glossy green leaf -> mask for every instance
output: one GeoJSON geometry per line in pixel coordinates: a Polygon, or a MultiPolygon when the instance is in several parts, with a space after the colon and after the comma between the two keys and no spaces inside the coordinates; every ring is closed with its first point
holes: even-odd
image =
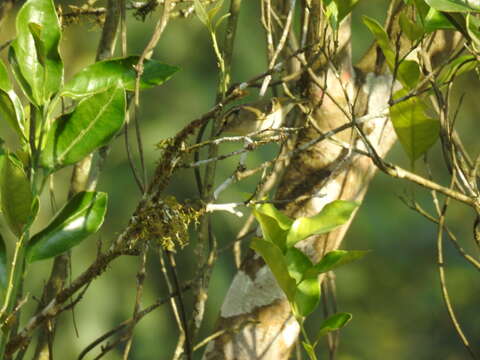
{"type": "Polygon", "coordinates": [[[251,244],[251,248],[260,254],[272,272],[278,284],[286,295],[290,302],[293,303],[296,289],[296,282],[289,274],[287,262],[280,248],[276,245],[268,241],[258,238],[254,238],[251,244]]]}
{"type": "Polygon", "coordinates": [[[418,40],[424,35],[424,31],[422,26],[410,20],[406,14],[402,12],[401,14],[400,12],[399,22],[402,32],[407,36],[410,41],[414,42],[418,40]]]}
{"type": "Polygon", "coordinates": [[[359,259],[363,258],[369,251],[356,250],[352,251],[340,250],[334,250],[327,253],[319,262],[309,269],[304,272],[304,278],[310,278],[335,269],[339,267],[359,259]]]}
{"type": "MultiPolygon", "coordinates": [[[[390,114],[393,125],[402,146],[411,160],[415,161],[431,147],[438,139],[440,128],[440,124],[438,120],[431,118],[426,115],[426,106],[422,100],[417,97],[413,97],[394,105],[390,109],[390,114]]],[[[394,99],[400,98],[406,95],[407,91],[401,90],[394,95],[394,99]]]]}
{"type": "Polygon", "coordinates": [[[60,87],[63,81],[63,64],[58,50],[61,34],[60,23],[52,0],[28,0],[22,7],[18,13],[16,21],[17,36],[11,45],[15,64],[14,73],[27,96],[37,105],[43,105],[60,87]]]}
{"type": "Polygon", "coordinates": [[[3,214],[10,228],[15,235],[20,236],[25,225],[29,222],[32,211],[33,194],[32,196],[30,183],[24,171],[22,164],[15,158],[11,155],[6,155],[3,161],[0,177],[0,188],[1,206],[3,214]]]}
{"type": "Polygon", "coordinates": [[[313,266],[313,265],[307,256],[297,248],[293,247],[288,249],[285,256],[290,276],[295,279],[297,285],[293,302],[295,315],[304,317],[309,315],[318,305],[320,297],[320,286],[317,275],[306,278],[303,275],[307,270],[313,266]]]}
{"type": "Polygon", "coordinates": [[[47,227],[33,236],[27,246],[26,255],[27,261],[30,262],[55,257],[77,245],[88,236],[97,232],[104,220],[107,206],[107,194],[100,192],[81,192],[74,196],[55,216],[47,227]]]}
{"type": "Polygon", "coordinates": [[[282,251],[285,251],[285,244],[288,231],[293,222],[293,220],[289,218],[272,205],[273,204],[265,204],[255,205],[254,214],[261,227],[264,238],[280,247],[282,251]]]}
{"type": "Polygon", "coordinates": [[[47,135],[46,144],[44,149],[41,154],[40,159],[42,166],[50,169],[63,167],[77,162],[98,148],[108,143],[121,128],[125,119],[125,90],[121,87],[117,87],[92,96],[81,101],[72,113],[62,116],[54,122],[47,135]]]}
{"type": "Polygon", "coordinates": [[[339,330],[348,324],[348,322],[352,319],[352,315],[350,313],[346,313],[342,312],[343,313],[337,313],[331,316],[324,321],[321,326],[316,338],[316,343],[322,337],[326,335],[330,332],[339,330]]]}
{"type": "Polygon", "coordinates": [[[463,12],[476,11],[480,11],[480,5],[476,2],[468,0],[425,0],[428,5],[435,9],[439,11],[452,12],[463,12]]]}
{"type": "MultiPolygon", "coordinates": [[[[136,82],[137,73],[135,69],[139,59],[137,55],[124,58],[111,59],[98,62],[86,67],[79,72],[69,81],[65,85],[61,91],[61,95],[75,98],[79,98],[99,93],[119,84],[127,91],[134,91],[136,82]]],[[[177,72],[180,68],[161,63],[155,60],[145,60],[144,65],[144,70],[140,80],[140,89],[150,88],[157,85],[161,85],[177,72]]]]}
{"type": "Polygon", "coordinates": [[[448,19],[445,15],[438,11],[433,8],[430,8],[424,20],[424,26],[426,32],[431,32],[442,29],[447,30],[455,29],[455,27],[448,19]]]}
{"type": "Polygon", "coordinates": [[[474,55],[463,55],[456,58],[445,66],[440,73],[436,81],[440,84],[451,81],[454,77],[462,74],[466,72],[474,70],[477,66],[477,61],[474,55]]]}
{"type": "Polygon", "coordinates": [[[320,234],[328,232],[346,223],[349,219],[353,211],[358,207],[358,203],[342,200],[336,200],[326,205],[319,214],[309,218],[303,217],[297,218],[292,225],[287,236],[287,247],[291,247],[297,243],[297,242],[315,234],[320,234]]]}
{"type": "Polygon", "coordinates": [[[3,238],[1,234],[0,235],[0,290],[2,291],[6,289],[7,285],[8,268],[7,261],[7,251],[5,243],[3,238]]]}
{"type": "Polygon", "coordinates": [[[18,133],[21,138],[24,138],[24,116],[23,107],[20,100],[12,88],[8,75],[7,70],[3,62],[0,59],[0,119],[4,120],[18,133]]]}

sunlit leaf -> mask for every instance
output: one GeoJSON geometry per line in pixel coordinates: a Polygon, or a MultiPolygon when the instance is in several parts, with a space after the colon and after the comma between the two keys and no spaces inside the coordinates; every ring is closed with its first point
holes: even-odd
{"type": "MultiPolygon", "coordinates": [[[[393,125],[399,140],[411,161],[415,161],[429,149],[438,139],[440,128],[440,122],[426,115],[427,108],[423,101],[417,97],[412,97],[407,100],[399,102],[390,108],[390,114],[393,125]]],[[[406,95],[407,91],[401,90],[394,95],[394,99],[400,98],[406,95]]]]}
{"type": "Polygon", "coordinates": [[[433,8],[430,8],[424,20],[425,24],[425,32],[431,32],[442,29],[448,30],[455,29],[455,27],[448,19],[445,15],[438,11],[433,8]]]}
{"type": "Polygon", "coordinates": [[[15,61],[14,73],[26,95],[37,105],[43,105],[61,86],[63,79],[63,64],[58,50],[61,34],[60,23],[52,0],[29,0],[22,7],[18,13],[16,21],[17,36],[11,45],[11,57],[15,61]]]}
{"type": "MultiPolygon", "coordinates": [[[[127,91],[135,91],[137,73],[135,69],[139,59],[137,55],[124,58],[111,59],[98,62],[86,67],[79,72],[69,81],[65,85],[61,91],[61,95],[77,98],[88,96],[99,93],[119,84],[127,91]]],[[[180,69],[154,60],[145,60],[143,73],[140,79],[140,89],[146,89],[164,83],[180,69]]]]}
{"type": "Polygon", "coordinates": [[[433,8],[439,11],[452,12],[468,12],[473,10],[476,11],[480,11],[480,4],[477,2],[469,0],[425,0],[425,2],[433,8]]]}
{"type": "Polygon", "coordinates": [[[287,234],[290,227],[293,223],[293,220],[289,218],[281,212],[275,208],[272,204],[267,203],[265,204],[255,205],[254,214],[262,229],[262,233],[266,240],[274,243],[284,251],[287,234]]]}
{"type": "Polygon", "coordinates": [[[42,166],[52,169],[76,163],[98,148],[108,143],[121,128],[125,119],[125,90],[121,87],[116,87],[85,99],[79,103],[73,112],[62,116],[54,122],[47,135],[46,144],[44,149],[41,154],[40,159],[42,166]]]}
{"type": "Polygon", "coordinates": [[[358,203],[342,200],[337,200],[328,204],[322,209],[320,213],[312,217],[301,217],[296,219],[292,225],[287,236],[287,247],[291,247],[299,241],[304,239],[312,235],[325,233],[330,231],[341,225],[345,224],[349,219],[353,211],[358,207],[358,203]]]}
{"type": "Polygon", "coordinates": [[[303,275],[307,269],[311,268],[313,265],[307,256],[299,250],[293,247],[288,249],[286,253],[286,260],[290,276],[296,280],[296,289],[293,303],[294,305],[294,310],[296,314],[304,317],[309,315],[318,305],[320,297],[320,286],[317,275],[306,278],[303,275]]]}
{"type": "Polygon", "coordinates": [[[32,237],[27,246],[27,253],[26,257],[29,262],[55,257],[77,245],[88,236],[97,232],[104,220],[107,204],[107,194],[99,192],[82,192],[75,195],[55,216],[47,227],[32,237]]]}
{"type": "Polygon", "coordinates": [[[478,50],[480,47],[480,20],[476,17],[471,14],[468,14],[466,20],[468,34],[470,35],[472,41],[475,45],[478,50]]]}
{"type": "Polygon", "coordinates": [[[322,337],[326,335],[330,332],[339,330],[348,324],[348,322],[352,319],[352,315],[350,313],[346,313],[342,312],[343,313],[337,313],[331,316],[325,320],[322,324],[318,333],[316,337],[316,343],[322,337]]]}
{"type": "Polygon", "coordinates": [[[383,53],[390,68],[393,69],[395,62],[395,52],[393,47],[388,37],[388,35],[381,25],[375,20],[367,16],[362,17],[364,23],[372,33],[374,36],[383,53]]]}
{"type": "Polygon", "coordinates": [[[335,269],[339,267],[359,259],[363,258],[369,251],[356,250],[352,251],[340,250],[334,250],[327,253],[318,263],[314,265],[309,269],[304,272],[304,278],[310,278],[335,269]]]}
{"type": "Polygon", "coordinates": [[[29,222],[32,211],[33,196],[31,190],[30,181],[29,181],[21,163],[11,155],[5,155],[0,174],[0,188],[1,206],[3,214],[12,232],[19,237],[22,234],[24,226],[29,222]]]}
{"type": "Polygon", "coordinates": [[[293,303],[296,289],[296,281],[289,275],[287,262],[280,248],[276,245],[268,241],[254,237],[251,244],[251,248],[260,254],[272,272],[279,286],[283,291],[291,303],[292,301],[293,303]]]}

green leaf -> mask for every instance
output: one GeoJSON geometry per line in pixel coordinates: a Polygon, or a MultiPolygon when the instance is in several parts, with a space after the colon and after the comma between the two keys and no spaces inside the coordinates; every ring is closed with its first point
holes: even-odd
{"type": "Polygon", "coordinates": [[[24,116],[23,107],[18,97],[12,88],[8,75],[7,70],[3,62],[0,59],[0,118],[5,119],[8,124],[21,136],[19,137],[26,140],[24,134],[24,116]]]}
{"type": "Polygon", "coordinates": [[[278,284],[286,295],[290,302],[293,303],[296,289],[296,282],[289,274],[287,262],[280,248],[275,244],[259,238],[254,238],[250,246],[254,250],[260,254],[272,272],[278,284]]]}
{"type": "Polygon", "coordinates": [[[223,4],[223,0],[217,0],[217,1],[213,7],[211,7],[207,12],[209,20],[210,18],[210,23],[211,23],[221,8],[223,4]]]}
{"type": "Polygon", "coordinates": [[[262,229],[262,233],[265,239],[279,246],[282,251],[285,251],[285,246],[287,234],[290,227],[293,223],[293,220],[288,217],[278,210],[271,204],[262,204],[256,205],[253,212],[262,229]]]}
{"type": "Polygon", "coordinates": [[[75,195],[55,216],[47,227],[32,237],[27,246],[26,255],[27,261],[30,262],[55,257],[79,244],[84,239],[98,231],[104,220],[107,204],[107,194],[100,192],[82,192],[75,195]]]}
{"type": "Polygon", "coordinates": [[[426,32],[431,32],[442,29],[449,30],[453,29],[454,30],[456,29],[454,25],[450,22],[446,16],[433,8],[430,8],[425,18],[425,22],[424,26],[426,32]]]}
{"type": "Polygon", "coordinates": [[[348,322],[352,319],[352,315],[349,313],[340,312],[342,313],[337,313],[333,315],[328,318],[323,322],[317,335],[315,343],[317,343],[320,338],[326,335],[330,332],[339,330],[348,324],[348,322]]]}
{"type": "Polygon", "coordinates": [[[304,278],[310,278],[322,274],[359,259],[363,258],[369,251],[355,250],[356,251],[337,250],[333,250],[335,251],[328,252],[319,262],[309,269],[304,272],[304,278]]]}
{"type": "Polygon", "coordinates": [[[319,214],[309,218],[303,217],[297,218],[291,226],[287,236],[287,247],[291,247],[299,241],[304,239],[312,235],[325,233],[330,231],[341,225],[345,224],[349,219],[353,211],[358,207],[358,203],[341,200],[336,200],[326,205],[319,214]]]}
{"type": "MultiPolygon", "coordinates": [[[[86,67],[79,72],[69,81],[65,85],[59,94],[75,98],[79,98],[103,92],[119,83],[128,91],[134,91],[136,82],[137,73],[134,67],[138,64],[139,56],[130,56],[125,58],[110,59],[98,62],[86,67]]],[[[146,89],[164,83],[180,69],[178,67],[172,66],[153,60],[145,60],[144,65],[144,70],[140,80],[140,89],[146,89]]]]}
{"type": "Polygon", "coordinates": [[[0,290],[4,291],[6,289],[7,285],[8,268],[7,261],[7,251],[5,243],[3,238],[1,234],[0,235],[0,290]]]}
{"type": "Polygon", "coordinates": [[[98,148],[108,143],[121,128],[125,119],[125,93],[122,87],[117,87],[92,96],[81,101],[72,113],[63,116],[56,120],[48,131],[45,148],[41,153],[40,160],[42,166],[52,169],[61,167],[76,163],[98,148]]]}
{"type": "Polygon", "coordinates": [[[199,0],[194,0],[194,4],[195,12],[200,21],[206,26],[209,27],[209,19],[206,8],[205,7],[203,3],[199,0]]]}
{"type": "Polygon", "coordinates": [[[317,360],[317,359],[314,348],[313,346],[303,341],[302,340],[302,344],[310,359],[311,360],[317,360]]]}
{"type": "Polygon", "coordinates": [[[406,14],[402,12],[403,13],[400,13],[399,23],[402,30],[408,38],[410,41],[414,42],[418,40],[424,35],[424,31],[422,26],[410,20],[406,14]]]}
{"type": "Polygon", "coordinates": [[[477,62],[475,56],[471,55],[463,55],[456,58],[445,66],[440,73],[436,81],[440,84],[452,81],[454,77],[462,74],[466,72],[474,70],[477,66],[477,62]]]}
{"type": "Polygon", "coordinates": [[[476,17],[471,14],[467,14],[466,22],[468,34],[470,35],[472,41],[475,45],[476,49],[478,50],[480,46],[480,20],[476,17]]]}
{"type": "Polygon", "coordinates": [[[12,87],[8,74],[7,69],[3,61],[4,60],[0,60],[0,89],[7,91],[11,89],[12,89],[12,87]]]}
{"type": "MultiPolygon", "coordinates": [[[[398,103],[390,108],[390,114],[393,125],[401,144],[412,162],[416,160],[430,148],[438,139],[440,128],[440,124],[438,120],[430,118],[426,114],[427,107],[423,101],[417,97],[413,97],[398,103]]],[[[394,99],[401,98],[407,94],[406,90],[401,90],[394,94],[394,99]]]]}
{"type": "Polygon", "coordinates": [[[32,195],[30,183],[24,171],[22,164],[15,158],[11,155],[6,155],[3,161],[0,177],[0,187],[1,209],[10,228],[15,235],[19,236],[22,234],[24,226],[29,222],[31,216],[32,210],[33,195],[32,195]]]}
{"type": "Polygon", "coordinates": [[[418,63],[412,60],[403,60],[398,67],[398,71],[397,75],[398,79],[406,89],[412,89],[416,87],[420,78],[420,69],[418,63]]]}
{"type": "Polygon", "coordinates": [[[288,249],[286,253],[286,258],[288,269],[290,276],[296,280],[296,289],[293,304],[294,302],[294,311],[297,316],[299,315],[303,317],[308,316],[318,305],[320,297],[320,286],[317,275],[315,276],[304,278],[303,273],[313,266],[313,265],[307,256],[297,248],[293,247],[288,249]]]}
{"type": "Polygon", "coordinates": [[[476,4],[473,4],[473,1],[465,0],[425,0],[428,5],[435,9],[439,11],[452,12],[463,12],[476,11],[480,11],[480,5],[476,4]]]}
{"type": "Polygon", "coordinates": [[[390,69],[393,69],[395,64],[395,52],[393,47],[390,42],[390,41],[386,32],[380,24],[375,20],[367,16],[362,17],[364,23],[373,34],[385,57],[390,69]]]}
{"type": "Polygon", "coordinates": [[[53,94],[57,92],[63,81],[63,64],[58,50],[61,34],[60,24],[52,0],[29,0],[22,7],[18,13],[16,21],[17,36],[11,45],[15,66],[14,73],[29,99],[37,105],[42,105],[48,101],[53,94]]]}

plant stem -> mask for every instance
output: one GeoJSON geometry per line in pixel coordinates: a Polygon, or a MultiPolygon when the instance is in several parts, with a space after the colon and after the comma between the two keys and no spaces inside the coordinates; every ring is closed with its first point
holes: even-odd
{"type": "Polygon", "coordinates": [[[0,321],[3,328],[0,340],[0,360],[3,360],[4,356],[5,344],[7,343],[10,333],[9,325],[5,323],[12,310],[13,310],[17,299],[17,295],[22,279],[24,271],[25,255],[25,245],[27,244],[27,240],[29,236],[29,231],[27,230],[22,235],[16,244],[7,286],[7,290],[5,296],[3,305],[0,311],[0,321]]]}

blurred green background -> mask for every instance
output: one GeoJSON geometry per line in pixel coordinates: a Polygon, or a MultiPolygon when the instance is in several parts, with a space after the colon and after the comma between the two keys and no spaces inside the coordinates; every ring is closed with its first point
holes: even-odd
{"type": "MultiPolygon", "coordinates": [[[[342,332],[338,360],[365,359],[379,360],[434,359],[456,360],[469,358],[450,324],[441,296],[436,263],[436,227],[403,205],[399,196],[413,196],[431,212],[432,208],[429,192],[379,174],[372,183],[368,194],[344,242],[343,248],[373,250],[365,259],[337,271],[338,310],[352,312],[355,318],[342,332]]],[[[160,155],[154,144],[172,135],[185,124],[207,111],[214,104],[217,82],[216,65],[207,31],[196,18],[171,20],[155,52],[155,58],[167,63],[180,66],[182,70],[163,86],[142,93],[140,116],[148,168],[152,171],[160,155]]],[[[114,261],[107,272],[94,281],[73,314],[65,313],[60,322],[55,351],[55,359],[74,359],[86,345],[131,315],[133,310],[138,262],[133,258],[124,258],[114,261]],[[78,335],[71,324],[75,317],[78,335]]],[[[109,192],[109,209],[106,222],[100,235],[90,239],[73,251],[73,278],[95,258],[97,239],[107,244],[122,231],[139,199],[139,194],[127,163],[123,140],[118,138],[111,148],[107,166],[100,179],[99,190],[109,192]]],[[[478,273],[457,255],[456,250],[446,241],[447,282],[459,320],[474,346],[478,345],[480,326],[477,303],[480,292],[478,273]]],[[[259,2],[245,0],[241,14],[233,66],[233,82],[245,81],[264,71],[266,66],[263,32],[259,22],[259,2]]],[[[137,327],[131,359],[169,359],[177,341],[177,331],[174,319],[168,306],[163,306],[142,320],[137,327]]],[[[93,62],[99,37],[99,26],[92,23],[72,24],[65,29],[62,46],[67,78],[83,67],[93,62]]],[[[454,89],[456,100],[463,92],[466,96],[458,120],[461,135],[474,155],[478,152],[478,81],[477,77],[466,75],[454,89]]],[[[215,267],[210,287],[208,306],[200,339],[211,333],[223,299],[235,272],[231,252],[222,253],[215,267]]],[[[353,13],[353,56],[357,60],[373,40],[361,21],[361,16],[365,14],[380,21],[384,19],[388,0],[362,0],[353,13]]],[[[148,41],[153,27],[159,15],[158,11],[142,22],[128,15],[128,53],[139,54],[148,41]]],[[[466,207],[454,205],[449,214],[448,223],[456,231],[463,246],[477,257],[478,249],[472,247],[472,214],[466,207]]],[[[167,292],[157,261],[153,255],[149,264],[143,305],[147,306],[167,292]]],[[[27,276],[27,287],[31,295],[28,307],[33,310],[49,273],[50,261],[33,264],[27,276]]],[[[214,230],[221,247],[228,243],[242,224],[242,220],[226,214],[215,214],[214,230]]],[[[197,193],[192,171],[178,171],[167,192],[181,199],[197,197],[197,193]]],[[[182,281],[194,277],[196,260],[193,250],[196,239],[192,236],[190,245],[178,253],[178,266],[182,281]]],[[[233,187],[221,197],[220,202],[239,201],[255,187],[254,178],[233,187]]],[[[446,184],[447,178],[440,149],[437,144],[428,155],[434,174],[446,184]]],[[[70,170],[64,170],[55,179],[56,199],[59,206],[65,201],[70,170]]],[[[14,18],[10,15],[0,30],[0,44],[14,36],[14,18]]],[[[221,181],[231,174],[237,162],[233,159],[219,164],[217,180],[221,181]]],[[[390,161],[409,167],[407,159],[398,144],[389,155],[390,161]]],[[[270,147],[249,156],[249,165],[271,157],[276,148],[270,147]]],[[[43,227],[50,213],[48,199],[43,197],[42,215],[36,226],[43,227]]],[[[0,133],[10,147],[16,147],[10,130],[0,123],[0,133]]],[[[323,319],[319,311],[309,321],[310,330],[314,332],[323,319]]],[[[105,359],[121,359],[120,350],[107,355],[105,359]]],[[[0,230],[9,240],[7,228],[2,219],[0,230]]],[[[62,4],[81,5],[81,1],[63,1],[62,4]]],[[[228,146],[220,151],[227,152],[236,146],[228,146]]],[[[326,353],[320,352],[321,359],[327,358],[326,353]]],[[[416,171],[424,172],[420,163],[416,171]]]]}

